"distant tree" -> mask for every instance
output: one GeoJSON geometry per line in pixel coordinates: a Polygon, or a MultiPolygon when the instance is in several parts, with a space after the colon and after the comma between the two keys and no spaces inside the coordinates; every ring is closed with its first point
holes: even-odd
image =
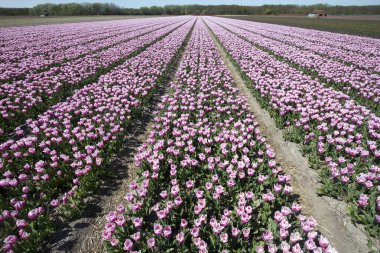
{"type": "Polygon", "coordinates": [[[30,15],[30,9],[28,8],[0,8],[0,16],[25,16],[30,15]]]}
{"type": "Polygon", "coordinates": [[[267,9],[263,12],[264,15],[268,15],[272,14],[272,12],[269,8],[267,9]]]}
{"type": "Polygon", "coordinates": [[[87,3],[49,4],[50,3],[37,5],[32,8],[0,8],[0,15],[39,15],[45,13],[49,13],[54,16],[65,15],[164,15],[183,15],[200,14],[223,15],[228,14],[232,15],[277,14],[305,14],[309,13],[315,9],[322,9],[333,15],[351,15],[358,14],[373,15],[380,14],[380,5],[364,6],[335,6],[323,4],[309,5],[274,5],[252,6],[226,5],[167,5],[162,7],[158,6],[146,7],[142,7],[138,9],[126,8],[121,8],[111,3],[87,3]]]}

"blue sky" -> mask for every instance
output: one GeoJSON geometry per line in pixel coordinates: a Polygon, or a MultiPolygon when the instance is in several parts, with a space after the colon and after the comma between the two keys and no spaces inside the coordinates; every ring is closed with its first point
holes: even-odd
{"type": "Polygon", "coordinates": [[[59,0],[0,0],[0,7],[32,7],[35,5],[48,2],[51,3],[88,2],[99,2],[106,3],[110,2],[114,3],[119,6],[123,7],[138,8],[142,6],[151,6],[156,5],[161,6],[171,4],[228,4],[251,5],[276,4],[298,4],[302,5],[306,4],[327,3],[333,5],[373,5],[380,4],[380,0],[364,0],[360,1],[356,0],[334,0],[330,1],[316,0],[312,0],[308,1],[304,0],[272,0],[268,1],[258,0],[254,1],[246,0],[209,0],[207,1],[197,0],[142,0],[137,1],[123,0],[59,0]]]}

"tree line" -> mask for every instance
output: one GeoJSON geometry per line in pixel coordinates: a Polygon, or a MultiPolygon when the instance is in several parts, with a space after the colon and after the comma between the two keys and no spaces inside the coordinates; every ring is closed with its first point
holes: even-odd
{"type": "Polygon", "coordinates": [[[251,6],[229,5],[172,5],[160,6],[142,7],[138,9],[130,8],[123,8],[111,3],[88,3],[48,4],[50,3],[37,5],[32,8],[0,8],[0,15],[29,15],[33,16],[40,15],[65,16],[96,15],[241,15],[274,14],[306,14],[311,12],[315,9],[322,9],[331,15],[380,15],[380,5],[364,6],[335,6],[323,4],[311,5],[273,5],[251,6]]]}

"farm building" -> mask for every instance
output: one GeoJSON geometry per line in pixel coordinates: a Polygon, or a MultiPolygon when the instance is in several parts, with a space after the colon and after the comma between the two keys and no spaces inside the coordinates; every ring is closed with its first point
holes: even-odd
{"type": "Polygon", "coordinates": [[[323,10],[315,10],[307,15],[309,16],[307,17],[325,17],[327,16],[327,12],[323,10]]]}

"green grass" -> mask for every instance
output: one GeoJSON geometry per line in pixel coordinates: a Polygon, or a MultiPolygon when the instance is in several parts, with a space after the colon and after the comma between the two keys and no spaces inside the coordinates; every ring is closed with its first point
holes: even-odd
{"type": "Polygon", "coordinates": [[[236,19],[268,23],[291,26],[306,28],[311,29],[341,33],[363,36],[373,37],[376,38],[380,38],[380,17],[363,18],[345,17],[337,17],[331,16],[327,18],[310,18],[303,16],[286,17],[284,16],[228,16],[228,18],[232,18],[236,19]]]}
{"type": "Polygon", "coordinates": [[[101,21],[113,20],[128,19],[139,18],[154,17],[158,16],[144,16],[140,15],[138,16],[130,15],[132,16],[124,15],[111,15],[109,16],[66,16],[46,17],[24,16],[0,16],[0,27],[19,26],[38,25],[49,24],[72,23],[82,22],[101,21]]]}

